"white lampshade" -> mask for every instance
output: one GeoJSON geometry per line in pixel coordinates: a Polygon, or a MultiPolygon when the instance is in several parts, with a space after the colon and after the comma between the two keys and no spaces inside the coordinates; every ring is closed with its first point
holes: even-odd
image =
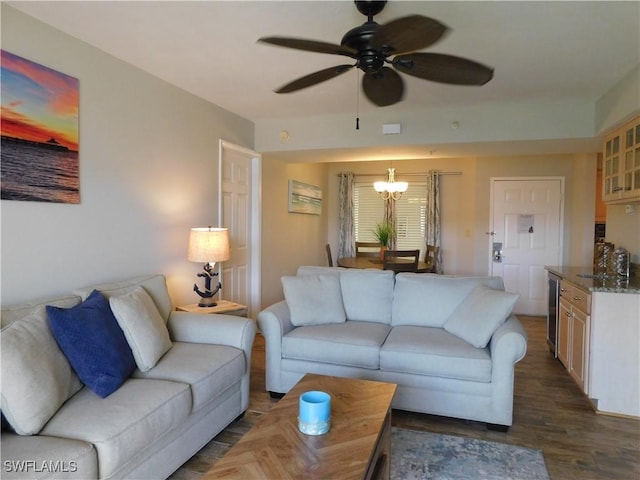
{"type": "Polygon", "coordinates": [[[229,233],[227,228],[216,228],[206,227],[204,228],[191,228],[190,235],[188,253],[188,261],[204,263],[211,262],[221,262],[230,259],[229,233]]]}
{"type": "Polygon", "coordinates": [[[376,192],[383,192],[387,189],[387,185],[388,185],[386,181],[377,181],[375,182],[374,183],[374,188],[376,192]]]}

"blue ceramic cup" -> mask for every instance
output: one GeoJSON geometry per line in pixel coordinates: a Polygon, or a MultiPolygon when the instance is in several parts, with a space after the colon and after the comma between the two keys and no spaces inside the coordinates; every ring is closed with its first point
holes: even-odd
{"type": "Polygon", "coordinates": [[[313,435],[320,435],[328,432],[330,425],[331,398],[328,393],[320,391],[310,391],[302,394],[299,400],[299,428],[302,433],[313,435]]]}

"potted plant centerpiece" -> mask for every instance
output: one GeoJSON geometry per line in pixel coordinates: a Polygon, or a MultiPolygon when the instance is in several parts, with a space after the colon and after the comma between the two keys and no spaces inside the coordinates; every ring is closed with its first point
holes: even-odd
{"type": "Polygon", "coordinates": [[[374,234],[381,246],[380,251],[380,260],[383,260],[384,256],[384,251],[389,248],[391,240],[394,234],[394,228],[393,224],[385,221],[385,222],[378,223],[373,231],[374,234]]]}

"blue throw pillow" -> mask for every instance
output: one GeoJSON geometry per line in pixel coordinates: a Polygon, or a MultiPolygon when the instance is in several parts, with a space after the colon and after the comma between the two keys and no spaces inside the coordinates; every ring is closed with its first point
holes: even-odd
{"type": "Polygon", "coordinates": [[[124,334],[110,308],[109,301],[99,292],[94,290],[85,301],[71,308],[63,308],[50,306],[46,307],[49,325],[59,346],[82,382],[94,392],[104,398],[118,389],[136,368],[135,360],[124,334]]]}

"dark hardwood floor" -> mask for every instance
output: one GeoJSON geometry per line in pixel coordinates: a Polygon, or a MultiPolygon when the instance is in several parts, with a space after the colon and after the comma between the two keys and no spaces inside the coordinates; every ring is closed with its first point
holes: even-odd
{"type": "MultiPolygon", "coordinates": [[[[514,423],[507,433],[490,431],[481,423],[394,410],[392,421],[394,426],[469,437],[533,448],[542,450],[552,480],[591,479],[640,480],[640,420],[596,414],[564,368],[550,353],[545,340],[545,318],[520,316],[528,335],[528,351],[524,359],[517,364],[515,378],[514,423]]],[[[264,369],[264,338],[258,334],[253,349],[250,405],[248,414],[244,419],[231,425],[202,450],[213,450],[213,452],[196,456],[174,475],[176,479],[197,478],[197,472],[207,471],[207,460],[225,452],[217,447],[220,443],[233,444],[255,421],[260,414],[268,411],[275,402],[265,390],[264,369]]]]}

